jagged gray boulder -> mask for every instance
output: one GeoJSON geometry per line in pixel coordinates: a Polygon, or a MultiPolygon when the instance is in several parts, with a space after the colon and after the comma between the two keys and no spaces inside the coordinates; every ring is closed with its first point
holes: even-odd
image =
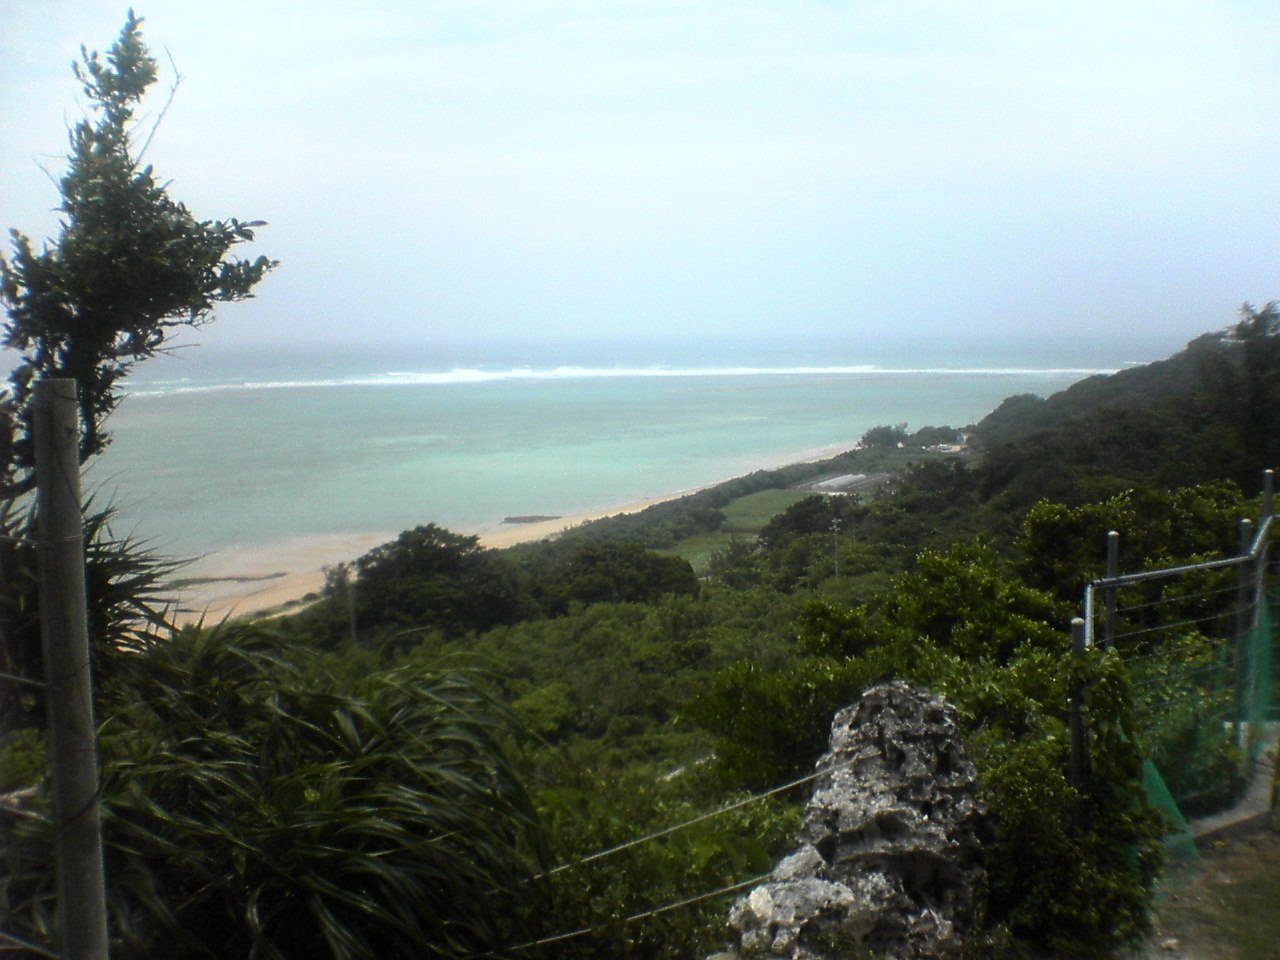
{"type": "Polygon", "coordinates": [[[839,710],[833,721],[830,750],[818,762],[819,775],[798,836],[798,849],[778,864],[769,880],[735,902],[728,923],[740,946],[739,956],[775,960],[833,960],[841,956],[941,957],[960,942],[982,874],[980,850],[986,815],[977,795],[976,772],[959,737],[955,710],[944,698],[899,680],[868,689],[857,705],[839,710]]]}

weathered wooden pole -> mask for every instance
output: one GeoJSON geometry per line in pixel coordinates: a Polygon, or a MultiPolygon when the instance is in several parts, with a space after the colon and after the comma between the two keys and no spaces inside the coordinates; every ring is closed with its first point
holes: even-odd
{"type": "Polygon", "coordinates": [[[86,589],[79,461],[79,429],[75,379],[50,379],[37,383],[34,412],[39,548],[40,605],[56,833],[59,953],[64,960],[106,960],[108,953],[104,871],[99,796],[100,787],[87,624],[86,589]]]}

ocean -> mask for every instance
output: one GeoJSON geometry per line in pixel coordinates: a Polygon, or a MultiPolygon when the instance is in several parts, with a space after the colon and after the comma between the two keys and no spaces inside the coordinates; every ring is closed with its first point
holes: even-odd
{"type": "Polygon", "coordinates": [[[387,534],[430,522],[468,534],[497,529],[508,515],[570,515],[689,490],[757,469],[851,447],[868,428],[884,422],[962,426],[979,420],[1008,395],[1051,394],[1084,377],[1172,353],[1177,345],[1122,352],[1094,343],[907,344],[778,339],[773,341],[623,342],[458,342],[413,346],[192,347],[139,365],[128,381],[128,394],[108,424],[114,442],[89,471],[86,487],[116,508],[115,528],[173,556],[262,554],[292,542],[353,535],[387,534]]]}

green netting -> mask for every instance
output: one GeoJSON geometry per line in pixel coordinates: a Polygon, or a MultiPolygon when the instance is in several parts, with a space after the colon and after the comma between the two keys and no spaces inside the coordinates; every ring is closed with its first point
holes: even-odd
{"type": "Polygon", "coordinates": [[[1256,761],[1266,741],[1265,725],[1272,711],[1273,650],[1274,642],[1270,604],[1266,598],[1261,598],[1253,625],[1247,636],[1242,659],[1246,671],[1241,679],[1244,704],[1241,718],[1248,733],[1245,743],[1249,762],[1256,761]]]}
{"type": "Polygon", "coordinates": [[[1199,860],[1200,856],[1188,823],[1153,762],[1148,758],[1143,764],[1143,786],[1150,803],[1166,814],[1171,824],[1171,828],[1164,841],[1166,852],[1174,863],[1185,863],[1199,860]]]}
{"type": "Polygon", "coordinates": [[[1280,696],[1276,695],[1280,688],[1280,626],[1274,613],[1280,605],[1280,591],[1274,591],[1269,595],[1266,618],[1271,628],[1270,642],[1266,646],[1266,655],[1270,664],[1270,669],[1264,671],[1264,675],[1268,678],[1266,690],[1264,692],[1269,703],[1268,719],[1273,722],[1280,722],[1280,696]]]}
{"type": "Polygon", "coordinates": [[[1165,792],[1183,817],[1199,817],[1229,807],[1244,791],[1250,770],[1266,743],[1266,723],[1274,714],[1272,691],[1276,689],[1273,620],[1269,604],[1264,597],[1243,636],[1216,638],[1190,633],[1172,639],[1130,662],[1130,675],[1135,687],[1136,736],[1160,780],[1159,791],[1165,792]]]}
{"type": "Polygon", "coordinates": [[[1130,667],[1135,691],[1136,739],[1162,778],[1162,783],[1184,816],[1199,816],[1229,805],[1244,787],[1243,758],[1236,739],[1235,655],[1230,642],[1202,639],[1193,644],[1180,644],[1159,656],[1150,656],[1130,667]]]}

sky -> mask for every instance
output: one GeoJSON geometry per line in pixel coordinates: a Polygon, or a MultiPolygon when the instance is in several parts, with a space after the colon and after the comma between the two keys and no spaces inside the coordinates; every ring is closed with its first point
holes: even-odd
{"type": "MultiPolygon", "coordinates": [[[[1280,299],[1280,5],[1271,0],[533,0],[305,0],[139,0],[145,38],[163,67],[147,117],[158,116],[176,68],[183,78],[146,157],[197,217],[268,220],[251,250],[282,261],[251,302],[223,308],[201,342],[424,341],[465,338],[812,336],[918,339],[955,337],[1167,338],[1170,347],[1231,322],[1240,303],[1280,299]]],[[[0,227],[52,236],[67,130],[85,108],[70,66],[81,44],[105,51],[123,25],[126,8],[95,0],[8,0],[0,6],[0,227]]]]}

